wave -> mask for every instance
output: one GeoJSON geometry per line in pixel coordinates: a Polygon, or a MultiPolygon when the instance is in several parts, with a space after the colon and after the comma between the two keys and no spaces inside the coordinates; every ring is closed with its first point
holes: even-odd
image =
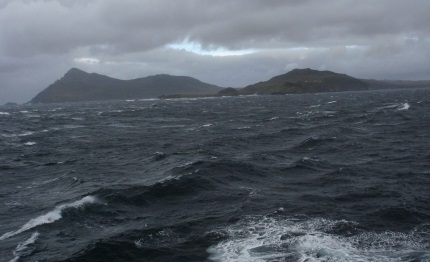
{"type": "Polygon", "coordinates": [[[24,136],[29,136],[33,134],[34,134],[34,132],[29,131],[16,135],[21,137],[24,136]]]}
{"type": "Polygon", "coordinates": [[[210,255],[209,259],[213,261],[296,261],[393,261],[399,259],[409,261],[427,261],[430,257],[430,244],[427,239],[430,232],[430,225],[422,225],[407,233],[387,231],[383,232],[363,231],[357,223],[344,220],[335,221],[321,218],[310,219],[296,218],[276,218],[264,216],[265,217],[250,217],[235,225],[227,228],[228,240],[224,240],[208,249],[210,255]]]}
{"type": "Polygon", "coordinates": [[[34,245],[38,238],[40,234],[37,232],[36,232],[32,234],[30,238],[29,238],[25,241],[21,243],[19,243],[13,252],[14,258],[8,262],[17,262],[21,257],[25,257],[28,256],[33,253],[35,249],[34,245]]]}
{"type": "MultiPolygon", "coordinates": [[[[422,221],[426,221],[428,219],[428,215],[422,212],[418,212],[417,208],[412,209],[397,207],[390,208],[386,208],[370,214],[369,215],[375,218],[378,218],[379,221],[383,221],[387,223],[395,223],[397,222],[402,224],[405,226],[409,223],[418,223],[422,221]]],[[[398,226],[399,228],[402,226],[398,226]]]]}
{"type": "Polygon", "coordinates": [[[303,158],[293,162],[286,167],[281,169],[281,170],[290,172],[293,171],[303,171],[308,172],[309,170],[319,172],[324,172],[322,173],[330,172],[328,173],[334,172],[340,168],[343,167],[320,159],[316,157],[303,157],[303,158]]]}
{"type": "Polygon", "coordinates": [[[92,196],[87,196],[79,200],[71,203],[58,206],[53,210],[45,214],[32,219],[22,226],[20,229],[6,233],[0,236],[0,241],[4,240],[10,237],[14,236],[23,232],[44,224],[49,224],[54,222],[62,218],[62,212],[67,209],[74,208],[76,209],[84,206],[87,204],[92,204],[97,202],[96,198],[92,196]]]}
{"type": "Polygon", "coordinates": [[[397,111],[408,110],[410,108],[410,104],[407,102],[405,103],[399,103],[391,104],[387,104],[383,106],[376,108],[377,111],[382,110],[392,109],[396,109],[397,111]]]}
{"type": "Polygon", "coordinates": [[[410,108],[410,104],[408,103],[404,103],[400,105],[399,106],[397,110],[401,111],[402,110],[408,110],[410,108]]]}
{"type": "Polygon", "coordinates": [[[9,138],[20,137],[29,136],[35,134],[35,132],[27,131],[19,134],[2,134],[3,137],[9,138]]]}
{"type": "Polygon", "coordinates": [[[334,137],[330,138],[316,137],[309,137],[302,141],[297,145],[293,147],[293,149],[300,150],[311,150],[321,145],[323,145],[327,143],[332,142],[336,140],[334,137]]]}
{"type": "Polygon", "coordinates": [[[203,198],[209,197],[213,194],[217,194],[219,198],[223,194],[232,194],[232,189],[247,192],[246,188],[237,188],[247,182],[254,183],[256,179],[264,179],[263,173],[258,166],[248,164],[238,161],[229,161],[223,160],[207,161],[199,160],[184,165],[178,166],[166,172],[165,177],[155,183],[148,185],[126,185],[100,189],[91,194],[107,200],[110,203],[120,202],[122,203],[136,205],[145,205],[155,201],[169,200],[173,198],[186,198],[193,195],[199,195],[203,198]]]}

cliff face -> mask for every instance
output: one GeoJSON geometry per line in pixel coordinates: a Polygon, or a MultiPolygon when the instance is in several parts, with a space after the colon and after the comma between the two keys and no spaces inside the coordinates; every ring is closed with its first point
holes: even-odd
{"type": "Polygon", "coordinates": [[[162,95],[166,95],[178,93],[187,94],[214,94],[222,89],[218,86],[205,83],[193,78],[184,76],[158,75],[142,78],[130,80],[121,80],[94,73],[90,74],[78,69],[74,68],[66,73],[63,77],[49,86],[33,98],[30,102],[35,103],[77,102],[82,101],[94,101],[105,100],[128,99],[154,98],[162,95]]]}
{"type": "Polygon", "coordinates": [[[295,69],[287,73],[277,76],[267,81],[257,83],[246,87],[239,91],[242,94],[284,94],[305,93],[328,92],[351,91],[367,90],[371,87],[369,84],[363,81],[344,74],[340,74],[329,71],[320,71],[309,69],[295,69]]]}

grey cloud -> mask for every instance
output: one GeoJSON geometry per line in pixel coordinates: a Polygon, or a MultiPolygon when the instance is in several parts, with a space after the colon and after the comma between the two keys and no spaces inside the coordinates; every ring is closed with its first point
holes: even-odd
{"type": "Polygon", "coordinates": [[[415,0],[415,4],[403,1],[347,1],[333,0],[330,5],[323,1],[201,1],[118,1],[106,0],[75,4],[65,1],[16,1],[8,5],[1,14],[1,33],[6,36],[2,42],[8,52],[25,55],[43,52],[64,52],[80,46],[103,44],[112,46],[122,52],[145,51],[181,39],[189,38],[200,42],[207,47],[215,45],[237,49],[249,48],[284,47],[299,44],[310,46],[331,44],[335,42],[341,44],[370,41],[372,37],[407,32],[423,35],[429,33],[429,24],[426,11],[430,9],[430,2],[415,0]]]}
{"type": "Polygon", "coordinates": [[[429,0],[387,0],[373,1],[333,0],[329,1],[311,0],[270,1],[254,0],[221,1],[203,0],[163,0],[159,1],[141,0],[0,0],[0,104],[8,100],[26,101],[60,76],[71,67],[78,67],[87,71],[101,73],[124,79],[139,77],[156,73],[168,73],[194,76],[208,82],[225,86],[241,86],[268,78],[296,67],[308,67],[344,72],[358,77],[420,79],[430,79],[430,63],[426,58],[430,57],[430,22],[428,18],[429,0]],[[204,56],[184,51],[168,49],[166,45],[185,40],[197,42],[205,49],[225,48],[234,50],[245,49],[256,49],[257,53],[241,56],[218,57],[204,56]],[[86,65],[83,61],[98,61],[86,65]]]}

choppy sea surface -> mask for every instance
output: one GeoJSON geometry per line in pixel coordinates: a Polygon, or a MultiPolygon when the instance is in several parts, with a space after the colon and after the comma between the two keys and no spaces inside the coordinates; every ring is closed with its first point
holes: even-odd
{"type": "Polygon", "coordinates": [[[0,261],[430,261],[430,89],[376,91],[276,96],[248,96],[202,99],[148,100],[30,105],[0,108],[0,261]]]}

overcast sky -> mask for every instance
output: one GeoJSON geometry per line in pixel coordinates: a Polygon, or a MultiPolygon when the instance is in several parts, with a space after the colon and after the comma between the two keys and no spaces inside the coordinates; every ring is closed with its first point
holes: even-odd
{"type": "Polygon", "coordinates": [[[231,0],[0,0],[0,104],[8,102],[26,102],[63,75],[73,67],[122,79],[131,79],[161,73],[192,76],[202,81],[223,86],[241,87],[255,82],[262,81],[295,68],[310,68],[345,73],[358,78],[391,79],[430,79],[430,0],[231,0]]]}

